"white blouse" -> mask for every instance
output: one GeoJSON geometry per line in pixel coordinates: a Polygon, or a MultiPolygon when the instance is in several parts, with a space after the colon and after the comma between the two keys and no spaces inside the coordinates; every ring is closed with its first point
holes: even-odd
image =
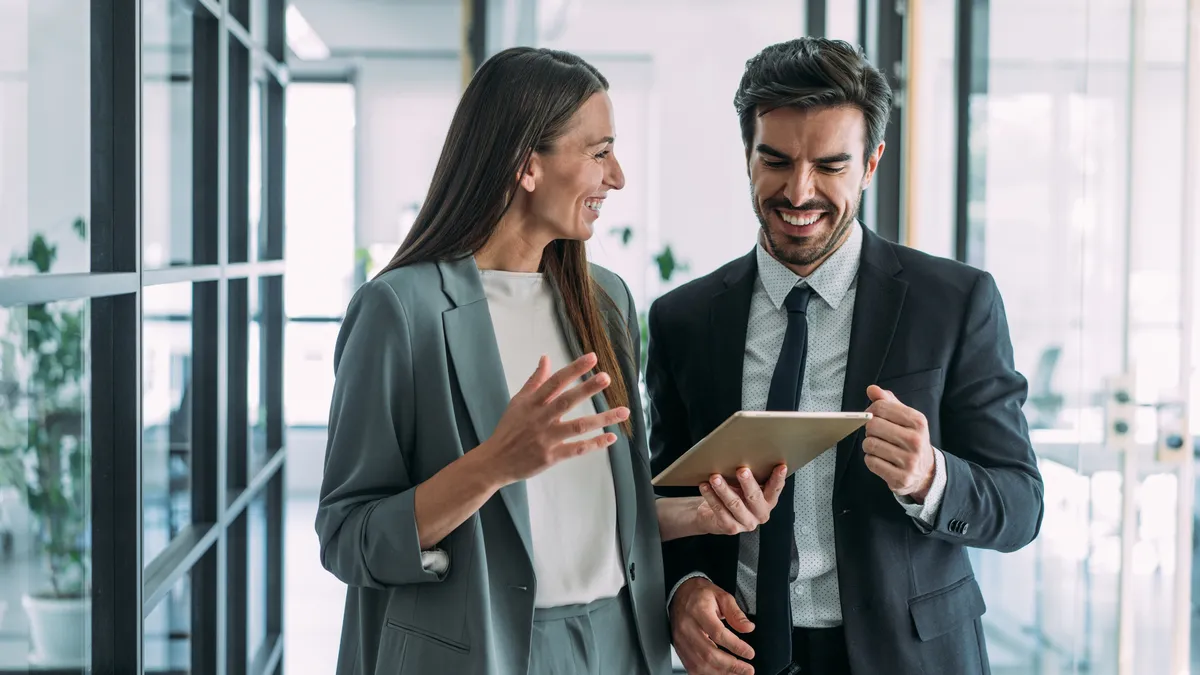
{"type": "MultiPolygon", "coordinates": [[[[625,584],[617,531],[616,499],[608,451],[597,450],[560,462],[526,481],[537,587],[534,606],[549,607],[586,603],[602,598],[616,596],[625,584]]],[[[558,317],[550,283],[540,273],[521,273],[484,270],[481,274],[510,395],[515,395],[533,373],[541,356],[548,355],[552,373],[569,364],[572,360],[558,317]]],[[[562,418],[571,419],[596,413],[592,400],[586,399],[562,418]]]]}

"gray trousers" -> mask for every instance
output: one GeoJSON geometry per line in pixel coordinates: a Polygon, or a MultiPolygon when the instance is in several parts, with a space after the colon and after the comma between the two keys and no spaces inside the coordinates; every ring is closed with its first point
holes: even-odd
{"type": "Polygon", "coordinates": [[[623,588],[618,596],[594,601],[584,605],[573,605],[535,610],[533,627],[529,675],[641,675],[646,672],[636,634],[633,615],[627,590],[623,588]]]}

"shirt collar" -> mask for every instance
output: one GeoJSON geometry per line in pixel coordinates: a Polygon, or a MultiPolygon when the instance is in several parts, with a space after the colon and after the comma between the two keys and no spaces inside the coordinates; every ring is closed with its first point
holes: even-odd
{"type": "Polygon", "coordinates": [[[849,238],[807,278],[801,277],[776,259],[759,243],[756,249],[759,282],[764,288],[776,309],[780,309],[793,287],[805,283],[832,308],[836,310],[857,276],[863,241],[862,226],[856,222],[852,228],[849,238]]]}

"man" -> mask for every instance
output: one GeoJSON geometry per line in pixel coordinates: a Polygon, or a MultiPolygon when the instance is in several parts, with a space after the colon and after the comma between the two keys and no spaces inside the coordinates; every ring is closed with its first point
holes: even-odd
{"type": "MultiPolygon", "coordinates": [[[[847,42],[804,38],[769,47],[749,61],[734,101],[741,123],[755,212],[762,227],[751,253],[662,297],[650,308],[648,382],[654,473],[660,471],[737,410],[865,411],[874,414],[866,426],[789,477],[774,513],[758,530],[734,537],[699,536],[669,542],[663,546],[674,644],[689,673],[816,673],[964,675],[989,672],[980,617],[986,608],[969,563],[966,546],[1011,551],[1027,545],[1040,529],[1043,487],[1021,409],[1028,387],[1015,368],[1002,302],[990,274],[886,242],[856,222],[862,196],[879,164],[892,97],[884,76],[847,42]]],[[[685,493],[679,489],[660,489],[662,497],[685,493]]],[[[732,503],[735,512],[755,505],[732,503]]]]}

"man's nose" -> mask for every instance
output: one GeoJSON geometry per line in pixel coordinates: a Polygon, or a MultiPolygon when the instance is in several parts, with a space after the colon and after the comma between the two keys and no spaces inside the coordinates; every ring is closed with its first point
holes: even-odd
{"type": "Polygon", "coordinates": [[[799,206],[804,202],[815,196],[815,182],[810,172],[797,167],[789,178],[785,187],[784,194],[791,202],[793,206],[799,206]]]}

